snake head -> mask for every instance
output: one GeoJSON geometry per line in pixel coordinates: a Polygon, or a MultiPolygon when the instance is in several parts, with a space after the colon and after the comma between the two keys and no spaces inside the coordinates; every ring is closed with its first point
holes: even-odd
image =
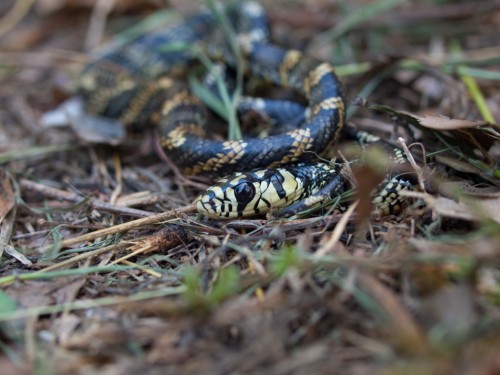
{"type": "Polygon", "coordinates": [[[203,194],[198,197],[196,203],[197,210],[205,216],[216,218],[232,218],[253,216],[267,213],[273,209],[277,209],[288,206],[299,198],[303,191],[303,181],[284,168],[260,169],[244,173],[236,173],[220,180],[217,184],[212,186],[203,194]]]}

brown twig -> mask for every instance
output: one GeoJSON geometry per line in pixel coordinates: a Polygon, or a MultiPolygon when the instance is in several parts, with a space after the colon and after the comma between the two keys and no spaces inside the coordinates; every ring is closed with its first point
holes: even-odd
{"type": "Polygon", "coordinates": [[[75,263],[107,252],[124,248],[129,245],[121,243],[122,244],[114,244],[98,249],[81,254],[49,266],[38,271],[34,272],[35,274],[48,272],[51,271],[69,266],[75,263]]]}
{"type": "MultiPolygon", "coordinates": [[[[114,234],[127,231],[133,229],[149,224],[155,224],[167,220],[178,218],[180,215],[189,213],[195,211],[195,205],[189,205],[178,209],[174,209],[166,212],[135,220],[86,234],[77,237],[64,240],[60,243],[61,248],[71,246],[83,242],[94,240],[100,237],[114,234]]],[[[51,245],[41,250],[42,253],[50,249],[53,246],[51,245]]]]}
{"type": "MultiPolygon", "coordinates": [[[[48,186],[25,179],[20,179],[20,188],[36,192],[46,197],[66,200],[77,203],[80,202],[86,198],[79,194],[62,190],[48,186]]],[[[118,214],[136,217],[147,217],[154,214],[150,212],[127,207],[122,207],[106,203],[96,199],[91,199],[91,203],[94,208],[114,214],[118,214]]]]}
{"type": "Polygon", "coordinates": [[[351,204],[347,211],[342,215],[341,219],[335,228],[327,242],[315,253],[315,257],[318,258],[323,256],[332,251],[335,247],[351,216],[354,212],[358,204],[358,201],[351,204]]]}
{"type": "Polygon", "coordinates": [[[19,0],[14,2],[12,7],[0,20],[0,36],[5,34],[18,24],[29,12],[35,0],[19,0]]]}
{"type": "Polygon", "coordinates": [[[154,144],[155,150],[160,159],[166,163],[170,168],[174,174],[177,180],[179,181],[184,185],[191,186],[204,191],[207,187],[207,185],[202,184],[192,181],[184,176],[180,171],[177,166],[166,154],[161,146],[159,138],[155,133],[154,138],[154,144]]]}
{"type": "Polygon", "coordinates": [[[115,0],[98,0],[95,4],[90,21],[85,40],[85,49],[89,50],[97,46],[102,38],[104,31],[107,17],[110,12],[114,6],[115,0]]]}

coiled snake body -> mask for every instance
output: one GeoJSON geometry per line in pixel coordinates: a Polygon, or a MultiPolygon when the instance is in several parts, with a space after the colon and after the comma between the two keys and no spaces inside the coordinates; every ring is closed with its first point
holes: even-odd
{"type": "MultiPolygon", "coordinates": [[[[117,119],[126,126],[159,126],[163,137],[162,144],[165,151],[186,174],[207,174],[226,177],[198,198],[197,209],[206,216],[230,218],[260,214],[286,207],[281,214],[289,215],[317,204],[341,188],[342,180],[338,170],[326,163],[314,162],[320,156],[328,156],[342,133],[344,122],[344,102],[339,82],[330,64],[309,58],[296,50],[286,50],[268,42],[268,29],[264,11],[258,2],[246,0],[229,5],[226,10],[233,27],[236,31],[241,52],[246,61],[247,73],[281,86],[292,88],[302,94],[309,101],[305,117],[300,127],[264,138],[247,138],[239,140],[217,141],[208,138],[204,129],[205,111],[199,100],[191,95],[186,84],[173,78],[171,73],[180,67],[186,67],[196,58],[192,51],[167,48],[173,44],[204,44],[204,52],[214,57],[209,46],[219,28],[212,12],[203,12],[178,25],[138,37],[130,41],[112,46],[84,69],[80,79],[80,91],[86,102],[86,110],[89,114],[117,119]]],[[[234,64],[235,56],[228,49],[219,56],[228,64],[234,64]]],[[[265,111],[266,100],[254,101],[265,111]]]]}

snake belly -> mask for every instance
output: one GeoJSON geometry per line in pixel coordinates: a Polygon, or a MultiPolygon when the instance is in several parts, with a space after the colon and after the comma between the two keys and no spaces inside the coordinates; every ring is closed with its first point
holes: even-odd
{"type": "Polygon", "coordinates": [[[167,154],[185,174],[204,174],[218,177],[230,175],[223,184],[212,187],[197,200],[198,211],[207,216],[227,218],[261,214],[273,209],[288,206],[315,194],[337,175],[338,171],[324,163],[315,162],[319,156],[329,156],[344,127],[345,107],[339,81],[331,64],[304,56],[300,51],[284,49],[268,41],[269,33],[265,12],[257,1],[245,0],[227,6],[227,16],[238,35],[239,47],[246,63],[248,76],[255,76],[280,86],[291,88],[304,96],[307,101],[307,117],[298,128],[264,138],[246,138],[239,140],[220,141],[209,138],[205,132],[206,112],[204,105],[190,93],[188,86],[184,81],[175,79],[173,73],[187,68],[196,61],[196,55],[189,50],[173,50],[165,47],[177,43],[196,44],[212,57],[221,59],[228,65],[234,64],[235,59],[232,54],[212,55],[210,47],[220,30],[212,12],[202,12],[175,26],[137,37],[125,43],[117,43],[106,49],[84,69],[79,82],[80,93],[85,100],[87,114],[117,119],[126,126],[135,128],[149,126],[159,127],[162,135],[161,145],[167,154]]]}

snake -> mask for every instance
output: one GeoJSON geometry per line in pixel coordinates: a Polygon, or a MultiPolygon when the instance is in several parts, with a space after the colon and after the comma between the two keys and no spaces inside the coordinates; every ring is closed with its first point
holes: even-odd
{"type": "MultiPolygon", "coordinates": [[[[344,179],[337,166],[324,161],[332,155],[345,127],[345,101],[339,79],[330,63],[312,58],[295,49],[286,49],[272,43],[265,10],[257,0],[241,0],[229,4],[224,9],[201,11],[172,26],[113,42],[97,54],[81,73],[78,84],[79,93],[84,99],[86,113],[94,117],[115,119],[128,128],[155,127],[160,130],[162,148],[168,156],[185,175],[203,174],[218,178],[217,182],[196,199],[196,208],[202,215],[212,218],[232,218],[253,216],[275,212],[283,216],[290,216],[305,209],[316,206],[343,190],[344,179]],[[307,103],[305,107],[284,101],[245,97],[240,100],[239,108],[249,108],[267,114],[278,122],[290,122],[290,118],[298,119],[294,128],[262,138],[250,137],[234,140],[212,139],[206,130],[207,112],[205,105],[192,92],[182,75],[199,61],[200,52],[235,69],[239,57],[244,59],[247,76],[293,90],[304,97],[307,103]],[[231,42],[221,29],[220,10],[224,14],[235,34],[236,47],[231,48],[231,42]],[[197,48],[175,48],[175,46],[196,46],[197,48]]],[[[407,186],[394,180],[392,188],[381,201],[389,212],[398,209],[400,204],[396,192],[407,186]]]]}

